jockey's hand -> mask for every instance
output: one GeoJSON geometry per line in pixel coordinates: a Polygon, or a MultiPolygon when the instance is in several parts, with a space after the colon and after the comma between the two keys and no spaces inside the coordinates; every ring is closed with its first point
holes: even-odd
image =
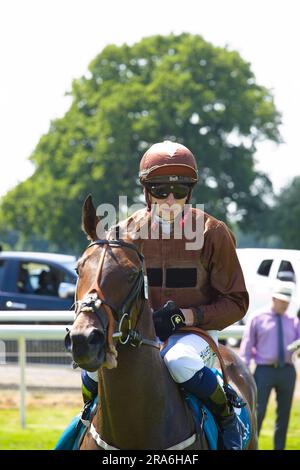
{"type": "Polygon", "coordinates": [[[170,336],[181,327],[186,325],[185,318],[183,312],[176,305],[174,301],[168,301],[163,307],[153,312],[153,317],[156,334],[161,341],[166,341],[168,338],[170,336]]]}

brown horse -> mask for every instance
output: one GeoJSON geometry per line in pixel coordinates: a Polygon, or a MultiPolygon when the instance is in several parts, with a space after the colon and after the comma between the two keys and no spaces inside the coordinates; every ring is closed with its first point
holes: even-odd
{"type": "MultiPolygon", "coordinates": [[[[177,385],[171,377],[160,355],[144,281],[145,269],[142,255],[137,246],[131,239],[113,240],[104,239],[98,240],[96,233],[96,226],[99,221],[90,197],[83,206],[83,228],[92,242],[78,262],[78,282],[76,300],[76,319],[66,339],[67,345],[72,352],[74,362],[87,371],[98,371],[99,381],[99,403],[97,411],[81,445],[80,449],[188,449],[207,449],[208,445],[203,433],[196,435],[194,422],[190,411],[177,385]]],[[[257,448],[255,409],[255,384],[250,373],[234,353],[222,347],[222,353],[227,363],[228,375],[243,397],[249,407],[252,421],[252,436],[248,448],[253,449],[257,448]]]]}

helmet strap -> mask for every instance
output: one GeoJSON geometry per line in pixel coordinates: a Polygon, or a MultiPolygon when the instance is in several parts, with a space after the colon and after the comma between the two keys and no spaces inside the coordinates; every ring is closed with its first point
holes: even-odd
{"type": "Polygon", "coordinates": [[[186,203],[190,203],[188,202],[190,201],[193,188],[194,187],[191,187],[187,196],[186,203]]]}
{"type": "Polygon", "coordinates": [[[151,204],[150,195],[147,188],[144,185],[144,194],[147,206],[147,211],[150,212],[151,212],[151,204]]]}

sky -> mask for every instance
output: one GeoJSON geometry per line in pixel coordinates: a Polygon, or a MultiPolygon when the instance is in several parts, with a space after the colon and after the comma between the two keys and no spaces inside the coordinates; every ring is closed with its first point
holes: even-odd
{"type": "Polygon", "coordinates": [[[89,63],[108,44],[132,44],[144,37],[154,35],[187,32],[200,35],[215,46],[228,46],[230,50],[237,50],[245,61],[249,62],[259,84],[272,90],[277,108],[282,114],[281,132],[284,143],[279,145],[267,142],[261,143],[255,156],[257,169],[266,172],[272,180],[276,193],[295,176],[300,174],[298,152],[300,85],[299,45],[300,41],[299,14],[300,7],[299,0],[153,0],[111,0],[107,2],[99,0],[0,0],[0,155],[0,196],[31,175],[34,169],[28,158],[33,151],[41,136],[48,131],[51,120],[64,115],[70,105],[70,99],[64,94],[71,89],[72,80],[85,74],[89,63]]]}

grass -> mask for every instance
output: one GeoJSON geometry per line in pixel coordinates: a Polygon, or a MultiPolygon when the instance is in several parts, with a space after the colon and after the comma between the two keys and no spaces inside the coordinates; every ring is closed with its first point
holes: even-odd
{"type": "Polygon", "coordinates": [[[66,426],[71,420],[81,410],[78,408],[61,406],[61,408],[57,407],[47,407],[39,408],[28,406],[26,414],[26,429],[21,428],[20,424],[19,409],[5,409],[0,410],[0,450],[42,450],[53,449],[61,434],[66,426]]]}
{"type": "MultiPolygon", "coordinates": [[[[259,438],[259,450],[269,450],[273,449],[273,439],[275,424],[275,411],[276,407],[274,399],[270,400],[266,415],[263,423],[259,438]]],[[[286,445],[286,450],[300,450],[300,398],[294,399],[291,412],[288,431],[286,445]]]]}
{"type": "MultiPolygon", "coordinates": [[[[46,406],[42,407],[28,406],[26,419],[27,423],[26,429],[21,429],[19,421],[19,413],[18,409],[0,409],[0,449],[10,449],[19,450],[23,449],[30,450],[53,449],[59,437],[66,426],[69,422],[79,411],[79,407],[69,406],[46,406]]],[[[300,399],[295,399],[293,404],[292,413],[290,420],[286,449],[295,450],[300,448],[300,399]]],[[[275,402],[271,399],[263,425],[259,441],[259,447],[263,450],[273,449],[273,434],[275,415],[275,402]]]]}

